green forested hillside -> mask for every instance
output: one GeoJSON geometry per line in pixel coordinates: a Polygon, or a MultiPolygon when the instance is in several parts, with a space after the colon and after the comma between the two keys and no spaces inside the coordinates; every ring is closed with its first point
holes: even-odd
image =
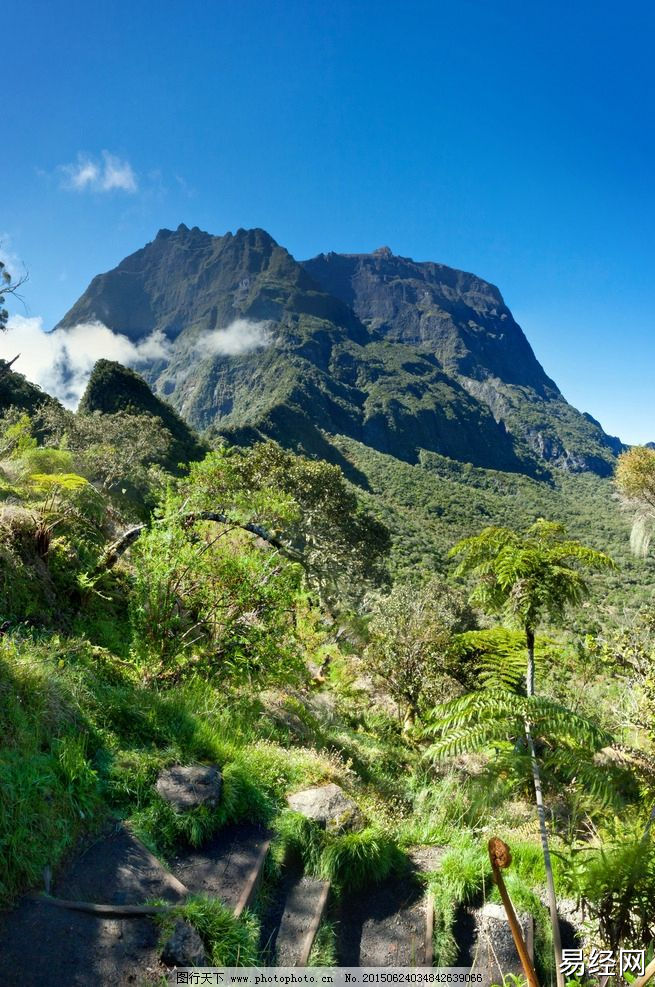
{"type": "Polygon", "coordinates": [[[381,454],[361,444],[341,436],[332,440],[337,449],[357,470],[359,487],[365,502],[375,506],[393,535],[392,566],[402,579],[419,570],[448,572],[447,552],[454,542],[489,525],[504,525],[521,530],[541,516],[564,522],[573,536],[612,556],[620,566],[620,572],[594,577],[599,603],[620,609],[625,606],[631,609],[650,602],[655,584],[655,562],[651,559],[635,559],[629,548],[631,516],[621,509],[613,482],[589,473],[573,474],[557,470],[550,480],[537,480],[523,475],[483,469],[423,451],[415,466],[381,454]]]}
{"type": "MultiPolygon", "coordinates": [[[[545,824],[553,852],[555,892],[584,947],[649,948],[655,921],[655,847],[647,823],[653,800],[653,625],[649,607],[627,616],[619,604],[643,598],[651,563],[635,563],[597,578],[590,598],[583,593],[588,545],[626,557],[627,522],[615,512],[607,480],[562,474],[553,483],[466,466],[429,453],[413,466],[346,439],[333,440],[352,480],[333,464],[296,455],[272,443],[219,448],[171,473],[161,458],[171,435],[153,404],[108,412],[4,409],[0,431],[0,898],[10,910],[49,873],[59,881],[80,838],[100,843],[120,823],[139,836],[166,866],[229,828],[263,826],[273,839],[263,887],[252,911],[235,918],[214,896],[191,897],[171,913],[195,926],[207,955],[228,966],[275,961],[267,934],[291,867],[331,883],[330,902],[309,961],[319,966],[342,961],[347,911],[382,885],[407,880],[417,850],[433,852],[431,868],[414,878],[435,902],[434,963],[454,964],[463,945],[458,917],[466,904],[496,899],[486,844],[491,834],[509,842],[514,860],[508,880],[513,900],[536,918],[536,964],[542,981],[552,980],[555,960],[545,896],[548,872],[541,848],[524,724],[529,722],[548,811],[545,824]],[[476,578],[456,580],[445,559],[452,542],[492,523],[512,525],[501,537],[514,571],[529,567],[495,596],[508,604],[500,609],[467,600],[476,578]],[[171,806],[157,785],[164,768],[210,766],[223,775],[220,801],[187,809],[171,806]],[[344,820],[325,829],[288,805],[289,796],[335,784],[352,807],[344,820]],[[533,641],[536,695],[526,694],[526,641],[533,641]],[[567,520],[574,543],[557,523],[529,524],[541,513],[567,520]],[[571,903],[585,901],[586,925],[571,903]],[[561,576],[571,592],[557,601],[561,576]]],[[[30,902],[0,916],[0,972],[13,926],[30,902]]],[[[157,953],[147,976],[166,974],[157,953]]]]}

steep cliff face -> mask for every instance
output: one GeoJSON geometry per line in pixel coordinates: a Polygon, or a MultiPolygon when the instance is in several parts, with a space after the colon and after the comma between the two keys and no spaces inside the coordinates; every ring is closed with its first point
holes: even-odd
{"type": "Polygon", "coordinates": [[[503,424],[531,454],[548,463],[572,471],[590,470],[605,475],[610,472],[613,458],[621,449],[621,441],[605,434],[598,422],[569,405],[537,360],[528,341],[496,287],[474,275],[430,262],[419,262],[396,256],[385,246],[369,254],[343,255],[328,252],[303,263],[303,267],[323,288],[345,301],[371,331],[388,339],[409,343],[433,354],[469,394],[488,407],[496,421],[503,424]]]}
{"type": "Polygon", "coordinates": [[[559,395],[556,384],[545,375],[521,329],[515,321],[496,287],[473,275],[431,262],[422,263],[393,255],[389,248],[383,247],[370,254],[352,255],[324,254],[303,263],[303,267],[326,290],[347,302],[362,321],[387,339],[428,347],[440,361],[447,372],[476,379],[485,379],[492,376],[513,384],[531,387],[543,397],[559,395]]]}
{"type": "Polygon", "coordinates": [[[417,462],[422,449],[481,466],[538,475],[550,465],[609,474],[619,441],[606,437],[597,422],[572,408],[544,372],[497,289],[476,276],[433,263],[420,263],[394,256],[387,247],[367,255],[322,255],[301,265],[263,230],[241,230],[218,237],[182,225],[175,231],[161,230],[154,241],[94,280],[56,329],[97,320],[138,342],[155,333],[164,341],[164,353],[145,366],[144,377],[194,427],[222,432],[241,442],[268,435],[290,446],[321,455],[330,453],[330,436],[344,435],[404,461],[417,462]]]}

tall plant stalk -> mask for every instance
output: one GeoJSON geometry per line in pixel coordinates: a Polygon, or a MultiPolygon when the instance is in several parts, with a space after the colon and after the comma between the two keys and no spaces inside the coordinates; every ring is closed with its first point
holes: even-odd
{"type": "MultiPolygon", "coordinates": [[[[553,939],[553,947],[556,967],[557,987],[564,987],[565,982],[561,967],[562,955],[561,936],[551,860],[541,782],[541,777],[530,722],[525,719],[525,731],[530,757],[536,804],[544,862],[550,916],[553,939]]],[[[534,629],[526,627],[526,639],[528,658],[526,674],[526,692],[528,697],[535,696],[535,665],[534,656],[535,634],[534,629]]]]}
{"type": "MultiPolygon", "coordinates": [[[[487,527],[477,536],[460,541],[452,548],[451,555],[460,555],[459,575],[474,574],[478,580],[471,599],[489,613],[502,614],[524,630],[527,649],[526,692],[529,700],[535,696],[535,630],[545,617],[553,622],[561,622],[568,607],[579,603],[588,591],[583,570],[615,568],[614,563],[607,555],[568,539],[564,526],[540,518],[523,536],[508,528],[487,527]]],[[[558,987],[564,987],[564,978],[561,971],[561,940],[539,767],[529,719],[524,717],[524,726],[529,750],[544,860],[552,928],[558,987]]]]}

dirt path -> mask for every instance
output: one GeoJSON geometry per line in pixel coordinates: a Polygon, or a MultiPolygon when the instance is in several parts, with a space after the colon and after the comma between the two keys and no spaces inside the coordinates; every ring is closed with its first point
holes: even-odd
{"type": "MultiPolygon", "coordinates": [[[[159,982],[163,969],[158,958],[158,928],[149,918],[106,918],[52,906],[45,902],[24,898],[13,911],[0,914],[0,982],[4,987],[40,985],[51,987],[85,987],[105,984],[120,987],[159,982]]],[[[126,828],[121,826],[82,849],[51,889],[55,897],[111,904],[141,904],[149,898],[160,897],[172,903],[184,900],[179,885],[126,828]]]]}
{"type": "Polygon", "coordinates": [[[425,962],[427,902],[424,887],[410,875],[403,878],[395,878],[364,894],[354,895],[345,900],[341,910],[338,935],[338,960],[341,965],[378,967],[391,966],[422,966],[425,962]]]}

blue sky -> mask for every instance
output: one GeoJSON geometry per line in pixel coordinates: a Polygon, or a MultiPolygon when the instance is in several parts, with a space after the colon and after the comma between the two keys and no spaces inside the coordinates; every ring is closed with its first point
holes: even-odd
{"type": "Polygon", "coordinates": [[[3,151],[0,157],[0,228],[5,254],[23,262],[31,275],[24,289],[27,314],[51,328],[92,279],[155,236],[158,228],[186,223],[217,233],[249,226],[262,226],[300,259],[325,250],[365,251],[387,244],[398,254],[442,262],[474,272],[498,285],[545,367],[569,400],[628,442],[655,440],[653,293],[655,266],[654,5],[650,3],[469,1],[423,2],[207,0],[95,3],[24,0],[13,8],[3,47],[3,151]]]}

